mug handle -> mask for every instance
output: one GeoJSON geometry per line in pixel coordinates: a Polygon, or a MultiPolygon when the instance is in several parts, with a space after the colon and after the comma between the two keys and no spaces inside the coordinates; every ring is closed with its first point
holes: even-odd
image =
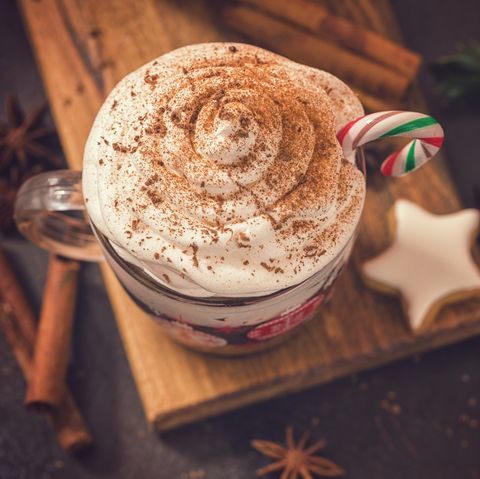
{"type": "Polygon", "coordinates": [[[20,188],[16,198],[14,210],[14,217],[18,230],[29,240],[39,246],[52,252],[68,258],[86,261],[98,261],[103,260],[103,254],[87,219],[82,191],[82,173],[78,171],[64,170],[58,170],[37,175],[27,180],[20,188]]]}

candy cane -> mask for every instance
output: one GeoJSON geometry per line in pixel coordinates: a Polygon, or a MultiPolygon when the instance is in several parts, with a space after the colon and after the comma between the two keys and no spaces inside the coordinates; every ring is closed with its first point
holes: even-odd
{"type": "Polygon", "coordinates": [[[404,148],[388,156],[381,165],[381,173],[386,176],[402,176],[418,168],[424,164],[436,154],[443,144],[444,134],[441,125],[433,118],[422,113],[401,111],[387,111],[370,114],[360,117],[348,123],[338,131],[337,136],[346,158],[351,159],[356,148],[369,142],[388,137],[403,137],[414,138],[404,148]]]}

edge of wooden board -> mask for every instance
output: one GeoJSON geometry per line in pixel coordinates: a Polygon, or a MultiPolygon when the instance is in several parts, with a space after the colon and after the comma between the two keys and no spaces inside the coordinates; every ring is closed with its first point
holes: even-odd
{"type": "Polygon", "coordinates": [[[433,344],[430,342],[426,351],[420,341],[409,343],[413,347],[400,351],[390,351],[384,356],[380,354],[356,358],[356,365],[353,369],[349,363],[336,365],[327,372],[321,367],[309,370],[306,374],[302,376],[300,381],[298,375],[278,378],[279,383],[265,383],[258,387],[252,387],[247,394],[238,393],[218,397],[188,408],[179,409],[174,412],[166,413],[159,413],[149,420],[151,427],[159,432],[165,432],[200,420],[219,415],[257,403],[266,401],[272,398],[306,390],[368,369],[371,370],[418,353],[427,352],[467,339],[480,334],[480,322],[478,323],[469,323],[474,326],[457,328],[453,334],[451,329],[448,335],[438,335],[433,344]]]}
{"type": "MultiPolygon", "coordinates": [[[[424,350],[447,345],[480,333],[480,322],[466,321],[447,330],[441,328],[432,332],[428,331],[415,338],[411,336],[401,342],[395,343],[389,351],[377,349],[374,354],[357,355],[354,366],[345,360],[328,366],[319,364],[302,374],[280,375],[274,380],[268,380],[259,385],[251,385],[247,392],[241,390],[211,399],[201,400],[184,407],[177,408],[174,412],[156,412],[149,401],[152,394],[161,394],[161,391],[151,391],[159,385],[154,383],[148,365],[138,350],[142,348],[137,339],[128,328],[128,312],[136,313],[135,305],[121,288],[107,266],[103,271],[117,322],[147,418],[158,430],[165,431],[210,416],[222,413],[260,401],[264,401],[278,395],[305,389],[374,366],[379,366],[424,350]]],[[[79,168],[81,161],[81,142],[79,136],[71,134],[72,120],[79,112],[86,118],[93,115],[101,101],[102,90],[88,74],[81,74],[89,80],[83,87],[83,93],[78,92],[77,76],[72,74],[66,67],[67,76],[58,89],[58,73],[52,72],[45,57],[48,53],[46,47],[40,48],[34,40],[45,42],[53,49],[58,40],[52,34],[46,38],[42,36],[54,22],[59,28],[58,18],[50,18],[43,12],[42,19],[34,12],[34,8],[45,8],[45,2],[54,5],[54,0],[43,1],[40,7],[26,0],[21,0],[22,9],[34,47],[33,48],[53,109],[65,150],[70,163],[79,168]],[[69,111],[63,102],[68,97],[74,102],[69,111]],[[73,137],[78,141],[70,143],[66,140],[73,137]],[[71,121],[61,121],[65,116],[71,121]]],[[[451,179],[442,160],[435,165],[444,181],[442,190],[452,196],[445,200],[451,202],[451,207],[456,207],[457,197],[451,190],[451,179]]],[[[85,67],[70,37],[62,30],[64,38],[73,53],[67,59],[74,71],[85,72],[85,67]]],[[[381,25],[395,21],[390,18],[385,21],[379,18],[381,25]]],[[[415,101],[423,101],[416,91],[415,101]]],[[[384,11],[388,1],[381,1],[384,11]]],[[[56,50],[60,64],[63,57],[56,50]]],[[[401,186],[393,188],[397,194],[401,186]]],[[[222,361],[235,361],[230,358],[222,361]]],[[[385,13],[391,15],[391,10],[385,13]]]]}
{"type": "MultiPolygon", "coordinates": [[[[390,350],[378,349],[371,353],[356,356],[354,366],[347,360],[327,365],[320,364],[299,374],[280,374],[273,380],[264,381],[256,385],[250,385],[248,389],[237,391],[194,403],[190,403],[183,407],[162,412],[154,412],[148,403],[149,394],[141,393],[144,388],[153,384],[142,384],[142,376],[145,372],[145,367],[140,367],[137,361],[129,362],[139,391],[145,413],[150,426],[159,432],[164,432],[199,420],[218,415],[259,402],[266,401],[275,397],[307,389],[365,370],[383,366],[394,361],[419,353],[430,351],[480,334],[480,321],[470,320],[460,323],[454,328],[425,332],[417,336],[412,335],[399,342],[390,350]]],[[[115,311],[133,308],[143,314],[124,291],[108,265],[104,263],[102,269],[104,276],[108,278],[107,287],[115,311]]],[[[128,356],[139,357],[131,350],[138,345],[131,338],[127,322],[116,315],[119,328],[128,356]]],[[[243,364],[236,358],[213,357],[214,361],[237,363],[240,369],[243,364]]],[[[179,354],[185,354],[182,346],[174,345],[179,354]]],[[[204,353],[192,352],[201,358],[205,357],[204,353]]],[[[268,356],[271,352],[267,351],[259,354],[268,356]]],[[[166,341],[172,341],[162,333],[166,341]]],[[[296,341],[295,336],[287,341],[296,341]]],[[[155,321],[151,318],[147,318],[148,321],[155,321]]],[[[302,328],[297,334],[302,334],[302,328]]],[[[477,315],[480,320],[480,311],[477,315]]]]}

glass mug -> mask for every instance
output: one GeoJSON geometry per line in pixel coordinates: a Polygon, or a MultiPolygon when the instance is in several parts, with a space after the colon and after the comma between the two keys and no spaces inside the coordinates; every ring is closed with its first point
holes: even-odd
{"type": "MultiPolygon", "coordinates": [[[[18,191],[15,207],[15,220],[19,231],[31,241],[41,247],[66,257],[89,261],[107,261],[126,291],[138,306],[157,321],[173,339],[193,349],[223,355],[240,355],[266,349],[289,337],[294,330],[311,318],[331,296],[334,284],[347,263],[358,231],[358,224],[342,251],[320,270],[301,283],[264,296],[244,297],[192,297],[177,292],[157,282],[138,267],[122,258],[105,237],[86,216],[81,184],[81,171],[59,170],[38,175],[27,180],[18,191]]],[[[357,148],[356,153],[356,165],[365,176],[365,162],[362,148],[357,148]]]]}

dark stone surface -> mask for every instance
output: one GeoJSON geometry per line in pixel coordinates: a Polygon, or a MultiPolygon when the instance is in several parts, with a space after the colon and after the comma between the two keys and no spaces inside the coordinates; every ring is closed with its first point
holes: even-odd
{"type": "MultiPolygon", "coordinates": [[[[170,432],[161,438],[147,430],[140,403],[98,269],[95,265],[87,265],[82,271],[75,328],[73,358],[69,373],[69,383],[96,440],[95,448],[77,457],[68,456],[57,445],[51,430],[42,418],[25,411],[22,405],[24,382],[13,358],[0,334],[0,479],[91,478],[187,478],[195,475],[193,471],[204,471],[204,477],[212,479],[241,479],[254,477],[254,470],[267,462],[248,445],[252,437],[282,440],[285,426],[291,424],[299,431],[309,429],[315,439],[326,437],[328,441],[327,455],[345,468],[351,478],[425,479],[480,478],[480,428],[480,397],[479,338],[307,391],[257,405],[170,432]],[[397,416],[384,409],[385,400],[399,405],[402,411],[397,416]]],[[[478,0],[452,2],[396,0],[395,5],[408,45],[422,52],[427,62],[442,54],[452,53],[455,43],[480,36],[478,0]]],[[[26,108],[31,108],[43,102],[44,94],[15,4],[11,0],[2,2],[0,12],[0,97],[11,91],[17,92],[26,108]]],[[[480,182],[477,141],[480,124],[478,112],[453,111],[440,108],[428,76],[425,72],[421,77],[431,107],[447,130],[447,149],[451,168],[465,204],[471,206],[473,201],[472,189],[480,182]]],[[[17,238],[1,240],[38,311],[47,255],[17,238]]]]}

